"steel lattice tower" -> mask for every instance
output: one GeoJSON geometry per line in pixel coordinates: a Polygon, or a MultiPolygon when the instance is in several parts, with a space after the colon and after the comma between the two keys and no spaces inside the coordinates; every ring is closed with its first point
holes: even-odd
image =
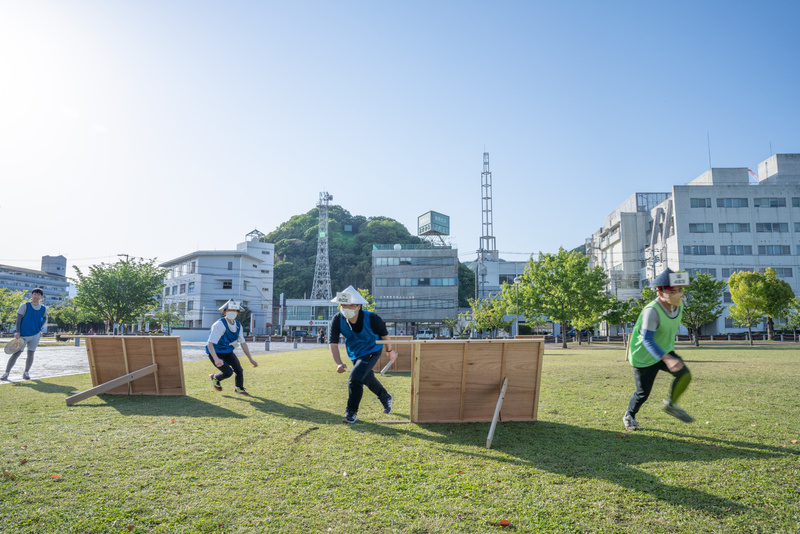
{"type": "Polygon", "coordinates": [[[485,152],[483,155],[483,170],[481,174],[482,202],[482,235],[480,239],[480,247],[478,251],[478,257],[476,277],[477,291],[477,298],[482,299],[488,297],[485,287],[487,283],[487,271],[484,261],[494,262],[498,261],[498,252],[496,246],[496,242],[493,232],[492,197],[492,176],[489,165],[489,153],[485,152]]]}
{"type": "Polygon", "coordinates": [[[326,299],[330,300],[332,297],[329,258],[328,237],[328,217],[329,203],[334,197],[326,192],[321,192],[317,206],[319,212],[318,235],[318,246],[314,277],[311,295],[311,299],[326,299]]]}

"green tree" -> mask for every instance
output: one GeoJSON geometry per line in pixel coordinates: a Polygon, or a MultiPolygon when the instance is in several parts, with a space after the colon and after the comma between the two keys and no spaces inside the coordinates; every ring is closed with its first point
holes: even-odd
{"type": "Polygon", "coordinates": [[[764,278],[761,274],[755,272],[741,271],[731,275],[728,280],[728,285],[733,303],[729,308],[729,315],[737,324],[748,327],[749,344],[753,345],[752,327],[761,322],[768,306],[767,295],[764,278]]]}
{"type": "Polygon", "coordinates": [[[682,319],[682,324],[691,330],[695,347],[699,345],[700,330],[702,326],[717,320],[723,313],[722,295],[726,285],[723,280],[714,280],[710,274],[700,273],[695,277],[689,278],[692,284],[684,289],[684,305],[682,319]]]}
{"type": "Polygon", "coordinates": [[[180,308],[176,303],[164,303],[161,309],[152,314],[154,318],[164,332],[169,334],[172,327],[182,326],[184,322],[185,310],[180,308]]]}
{"type": "Polygon", "coordinates": [[[74,267],[77,274],[77,295],[74,301],[79,307],[108,321],[112,324],[125,324],[134,322],[158,304],[156,296],[160,294],[164,286],[164,280],[167,270],[158,268],[155,264],[155,259],[149,260],[131,258],[111,264],[103,263],[89,267],[89,272],[85,275],[78,267],[74,267]]]}
{"type": "Polygon", "coordinates": [[[17,291],[13,291],[7,288],[0,288],[0,324],[5,330],[9,330],[16,325],[17,312],[21,304],[26,301],[26,292],[22,290],[17,291]]]}
{"type": "Polygon", "coordinates": [[[790,285],[786,282],[778,278],[776,270],[770,267],[763,273],[766,300],[767,304],[763,311],[767,319],[767,333],[769,341],[774,339],[774,318],[786,318],[788,314],[793,301],[795,300],[795,295],[790,285]]]}
{"type": "Polygon", "coordinates": [[[366,300],[367,300],[368,304],[362,305],[362,309],[364,309],[368,311],[375,312],[375,300],[368,289],[357,289],[358,293],[366,300]]]}
{"type": "Polygon", "coordinates": [[[457,274],[458,276],[458,307],[462,308],[469,307],[469,300],[475,297],[475,273],[465,264],[459,261],[457,274]]]}
{"type": "MultiPolygon", "coordinates": [[[[531,257],[521,278],[519,290],[519,312],[527,318],[545,316],[561,325],[562,332],[565,332],[568,324],[577,318],[586,318],[603,311],[606,303],[605,290],[606,276],[601,267],[589,267],[589,258],[577,252],[568,252],[561,248],[557,254],[540,253],[537,261],[531,257]]],[[[515,289],[507,284],[502,287],[504,301],[508,303],[515,301],[515,289]]],[[[567,348],[566,338],[562,335],[562,347],[567,348]]]]}
{"type": "Polygon", "coordinates": [[[625,341],[626,337],[625,324],[635,321],[638,316],[633,309],[636,304],[636,300],[632,298],[626,301],[622,301],[610,295],[606,311],[603,318],[609,326],[614,325],[619,326],[625,341]]]}
{"type": "Polygon", "coordinates": [[[494,298],[490,298],[484,299],[470,299],[469,303],[472,310],[472,326],[480,332],[489,331],[491,337],[496,337],[498,330],[507,328],[511,325],[511,321],[506,321],[503,319],[506,314],[506,302],[502,299],[494,298]]]}
{"type": "Polygon", "coordinates": [[[798,328],[800,328],[800,298],[796,297],[793,301],[789,308],[789,311],[786,318],[787,320],[787,325],[793,329],[794,337],[795,342],[800,341],[798,338],[798,328]]]}
{"type": "Polygon", "coordinates": [[[639,299],[635,300],[631,305],[630,312],[633,318],[632,321],[636,321],[644,309],[645,306],[657,298],[658,294],[656,289],[647,286],[642,289],[639,299]]]}

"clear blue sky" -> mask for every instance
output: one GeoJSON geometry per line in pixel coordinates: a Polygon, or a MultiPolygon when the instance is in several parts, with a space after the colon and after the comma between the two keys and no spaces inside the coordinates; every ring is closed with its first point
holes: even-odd
{"type": "Polygon", "coordinates": [[[493,181],[494,233],[504,258],[525,260],[525,254],[576,247],[601,226],[605,216],[636,191],[662,191],[690,181],[709,169],[709,137],[713,167],[753,167],[773,153],[800,153],[799,4],[795,1],[548,2],[530,1],[396,1],[0,0],[0,220],[3,230],[0,263],[37,268],[42,254],[64,254],[72,266],[115,260],[119,252],[164,261],[198,249],[231,249],[254,227],[268,234],[289,217],[312,210],[323,189],[352,214],[391,216],[415,232],[416,217],[431,209],[451,216],[452,239],[463,261],[474,258],[481,232],[481,176],[483,151],[490,152],[493,181]]]}

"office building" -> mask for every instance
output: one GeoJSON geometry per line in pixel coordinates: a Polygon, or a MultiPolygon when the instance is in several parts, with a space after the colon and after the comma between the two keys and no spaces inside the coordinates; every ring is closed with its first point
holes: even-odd
{"type": "Polygon", "coordinates": [[[45,296],[44,304],[49,307],[62,303],[68,296],[68,289],[70,284],[66,276],[66,269],[67,259],[63,256],[43,256],[41,260],[41,270],[30,269],[0,264],[0,287],[15,291],[24,291],[26,299],[30,297],[30,291],[38,287],[42,289],[45,296]]]}

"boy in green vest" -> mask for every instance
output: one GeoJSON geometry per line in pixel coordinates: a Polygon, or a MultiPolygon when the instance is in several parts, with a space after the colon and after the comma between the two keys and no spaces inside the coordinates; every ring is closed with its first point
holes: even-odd
{"type": "Polygon", "coordinates": [[[676,273],[668,268],[649,285],[657,289],[658,297],[646,306],[637,320],[631,335],[628,351],[628,359],[633,367],[636,389],[630,399],[628,409],[622,420],[627,431],[634,431],[640,428],[635,416],[650,394],[657,374],[663,370],[674,376],[669,397],[663,401],[665,412],[688,424],[694,420],[686,411],[675,404],[691,382],[691,374],[681,358],[674,351],[676,334],[681,323],[683,307],[681,303],[683,296],[683,287],[690,285],[687,273],[676,273]]]}

